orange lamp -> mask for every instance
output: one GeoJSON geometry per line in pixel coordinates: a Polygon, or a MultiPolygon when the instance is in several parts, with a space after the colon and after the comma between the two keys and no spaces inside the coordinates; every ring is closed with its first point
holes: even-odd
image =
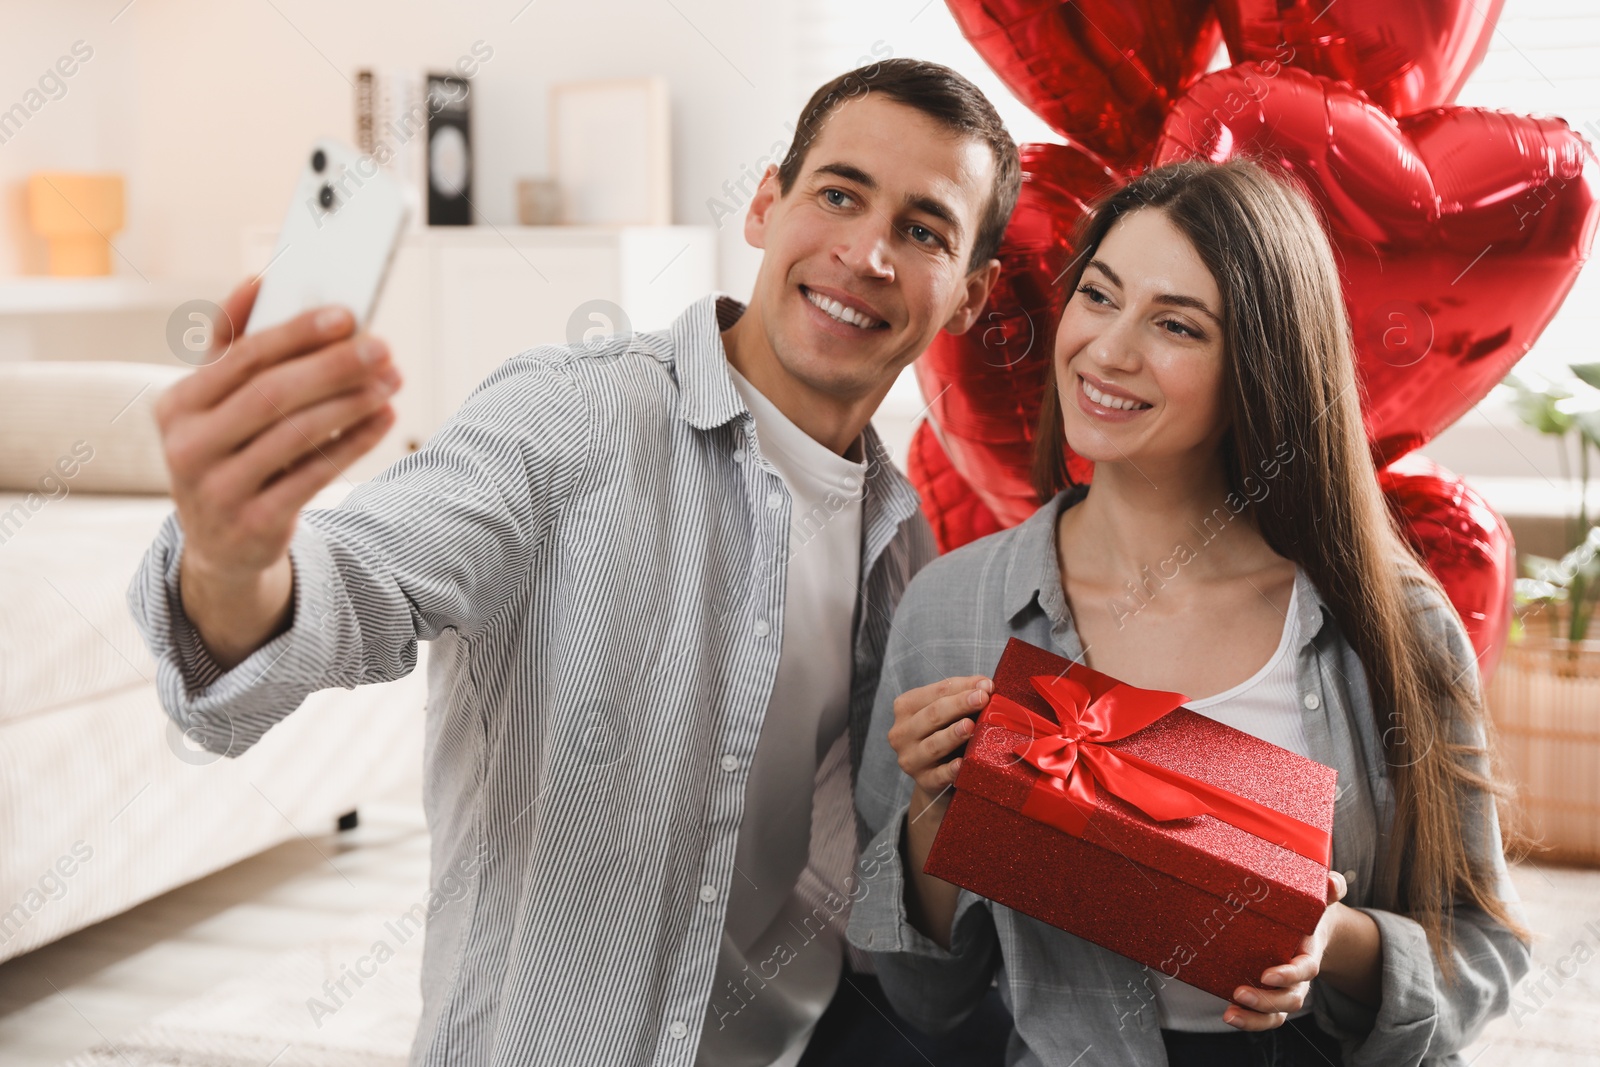
{"type": "Polygon", "coordinates": [[[111,237],[124,226],[124,178],[119,174],[93,174],[66,172],[37,172],[30,176],[28,184],[30,224],[49,244],[49,274],[55,276],[83,276],[111,274],[111,237]]]}

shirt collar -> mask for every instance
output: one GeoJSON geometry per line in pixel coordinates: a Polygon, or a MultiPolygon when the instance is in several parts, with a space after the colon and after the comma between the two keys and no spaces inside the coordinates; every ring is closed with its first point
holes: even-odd
{"type": "MultiPolygon", "coordinates": [[[[1009,621],[1037,599],[1042,610],[1054,619],[1069,619],[1069,614],[1063,590],[1056,547],[1057,519],[1062,509],[1078,502],[1087,492],[1087,486],[1074,486],[1062,490],[1015,529],[1015,549],[1009,561],[1004,587],[1004,610],[1009,621]]],[[[1297,568],[1297,620],[1301,642],[1311,641],[1322,627],[1326,605],[1303,568],[1297,568]]]]}
{"type": "Polygon", "coordinates": [[[732,382],[727,370],[726,352],[720,336],[724,321],[730,325],[744,312],[747,304],[715,289],[685,309],[672,323],[669,332],[681,399],[680,416],[700,431],[711,429],[749,411],[732,382]]]}
{"type": "MultiPolygon", "coordinates": [[[[747,308],[746,303],[715,289],[686,308],[670,325],[668,334],[680,395],[680,417],[699,430],[710,430],[740,416],[751,417],[730,376],[720,330],[732,325],[747,308]]],[[[864,560],[875,559],[898,527],[921,510],[917,492],[895,464],[870,420],[862,432],[863,459],[867,462],[863,518],[866,537],[864,560]]]]}

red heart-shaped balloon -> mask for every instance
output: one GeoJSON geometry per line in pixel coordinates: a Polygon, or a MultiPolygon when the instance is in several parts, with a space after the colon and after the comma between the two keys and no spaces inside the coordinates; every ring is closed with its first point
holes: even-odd
{"type": "Polygon", "coordinates": [[[1453,103],[1462,85],[1482,60],[1505,0],[1337,0],[1217,0],[1216,8],[1232,62],[1257,61],[1285,63],[1316,74],[1348,82],[1394,116],[1402,116],[1453,103]]]}
{"type": "MultiPolygon", "coordinates": [[[[1024,181],[998,255],[1003,268],[977,323],[963,335],[941,332],[915,364],[920,386],[948,457],[976,490],[983,503],[1005,526],[1020,522],[1038,506],[1029,478],[1035,426],[1056,328],[1065,299],[1060,278],[1073,257],[1068,240],[1073,226],[1096,194],[1125,180],[1072,145],[1026,144],[1019,147],[1024,181]]],[[[1089,466],[1081,463],[1072,473],[1087,478],[1089,466]]]]}
{"type": "Polygon", "coordinates": [[[1209,0],[948,0],[948,5],[963,34],[1006,85],[1030,109],[1060,134],[1124,171],[1145,161],[1171,106],[1206,69],[1218,48],[1222,34],[1209,0]]]}
{"type": "Polygon", "coordinates": [[[1487,684],[1509,634],[1515,566],[1515,544],[1506,523],[1479,493],[1447,469],[1417,454],[1405,457],[1378,472],[1378,481],[1396,521],[1443,587],[1460,616],[1477,653],[1480,675],[1487,684]]]}
{"type": "Polygon", "coordinates": [[[1288,66],[1244,64],[1204,77],[1174,110],[1156,147],[1154,166],[1193,156],[1218,161],[1245,154],[1279,163],[1299,178],[1324,215],[1341,267],[1344,294],[1354,333],[1367,432],[1381,463],[1422,445],[1476,404],[1528,350],[1560,306],[1588,255],[1600,217],[1600,167],[1590,146],[1561,119],[1468,108],[1441,108],[1396,121],[1356,90],[1288,66]]]}
{"type": "Polygon", "coordinates": [[[929,420],[918,424],[909,446],[906,465],[909,478],[918,490],[924,513],[933,529],[939,550],[945,552],[1005,527],[977,496],[965,479],[955,470],[937,437],[935,425],[929,420]]]}

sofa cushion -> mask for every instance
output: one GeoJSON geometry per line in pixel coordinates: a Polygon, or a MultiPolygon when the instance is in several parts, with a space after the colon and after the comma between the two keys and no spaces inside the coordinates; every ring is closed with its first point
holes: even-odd
{"type": "MultiPolygon", "coordinates": [[[[0,722],[29,716],[130,687],[154,685],[155,665],[128,611],[127,588],[160,527],[175,506],[170,496],[75,493],[60,499],[0,492],[0,633],[0,722]]],[[[307,508],[337,507],[353,486],[337,480],[313,497],[307,508]]]]}
{"type": "Polygon", "coordinates": [[[0,490],[55,498],[70,492],[134,494],[168,494],[170,484],[153,412],[155,397],[194,368],[173,364],[103,361],[27,361],[0,363],[0,490]]]}

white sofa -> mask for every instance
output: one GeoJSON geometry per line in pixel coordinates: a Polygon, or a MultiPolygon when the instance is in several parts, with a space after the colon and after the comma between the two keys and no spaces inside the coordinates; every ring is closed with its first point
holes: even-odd
{"type": "MultiPolygon", "coordinates": [[[[340,816],[416,777],[422,756],[427,644],[413,673],[388,684],[321,691],[236,760],[217,757],[186,741],[158,703],[154,663],[130,618],[126,597],[130,577],[172,504],[150,410],[154,397],[189,369],[137,363],[0,363],[0,961],[21,954],[288,839],[330,832],[340,816]]],[[[311,505],[333,507],[354,486],[335,481],[311,505]]]]}

